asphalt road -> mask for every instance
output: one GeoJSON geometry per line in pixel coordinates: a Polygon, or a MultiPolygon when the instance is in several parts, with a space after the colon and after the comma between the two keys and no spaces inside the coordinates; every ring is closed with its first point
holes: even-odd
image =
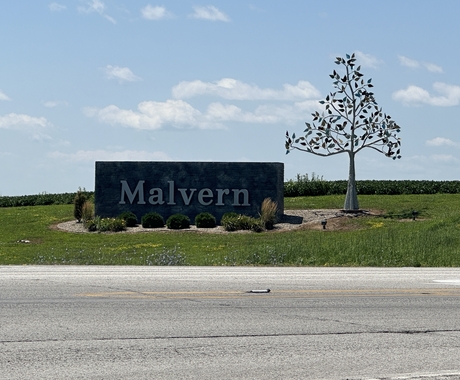
{"type": "Polygon", "coordinates": [[[460,379],[460,269],[299,268],[175,267],[0,266],[0,379],[350,379],[460,379]],[[248,291],[270,289],[270,293],[248,293],[248,291]]]}

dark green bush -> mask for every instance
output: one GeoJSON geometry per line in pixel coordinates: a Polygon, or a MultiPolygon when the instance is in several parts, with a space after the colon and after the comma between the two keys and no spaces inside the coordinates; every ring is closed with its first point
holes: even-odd
{"type": "Polygon", "coordinates": [[[246,215],[242,215],[236,214],[236,216],[230,215],[225,214],[221,220],[221,224],[226,231],[249,230],[256,232],[260,232],[264,230],[263,222],[259,219],[251,217],[246,215]]]}
{"type": "Polygon", "coordinates": [[[159,228],[164,227],[164,221],[163,217],[159,214],[155,212],[150,212],[141,217],[141,221],[142,227],[147,228],[159,228]]]}
{"type": "Polygon", "coordinates": [[[216,219],[212,214],[205,212],[198,214],[195,218],[195,224],[197,228],[212,228],[216,227],[216,219]]]}
{"type": "Polygon", "coordinates": [[[138,224],[137,217],[133,212],[127,211],[122,213],[117,217],[124,220],[126,224],[127,227],[134,227],[138,224]]]}
{"type": "Polygon", "coordinates": [[[169,229],[185,229],[190,227],[190,219],[188,216],[181,214],[173,214],[167,219],[166,224],[169,229]]]}
{"type": "Polygon", "coordinates": [[[222,216],[220,224],[223,225],[225,224],[227,220],[238,217],[241,214],[239,214],[235,212],[228,212],[226,213],[222,216]]]}
{"type": "Polygon", "coordinates": [[[97,231],[97,221],[94,219],[90,219],[86,220],[83,220],[84,227],[89,231],[92,232],[97,231]]]}

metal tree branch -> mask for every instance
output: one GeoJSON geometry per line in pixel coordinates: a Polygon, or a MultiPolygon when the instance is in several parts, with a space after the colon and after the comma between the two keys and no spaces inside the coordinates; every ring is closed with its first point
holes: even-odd
{"type": "MultiPolygon", "coordinates": [[[[331,93],[323,100],[318,103],[325,106],[322,113],[316,111],[312,114],[312,123],[306,123],[306,128],[303,136],[297,137],[294,132],[291,136],[287,130],[285,145],[287,154],[292,150],[298,150],[324,157],[348,152],[350,158],[349,191],[356,193],[354,160],[355,154],[366,148],[370,148],[394,159],[400,158],[400,139],[397,135],[400,131],[400,127],[387,115],[378,106],[373,93],[369,90],[373,87],[371,78],[365,83],[359,66],[355,68],[355,54],[344,57],[337,57],[335,63],[345,68],[345,73],[342,77],[335,69],[330,76],[334,81],[332,86],[337,90],[331,93]]],[[[357,208],[357,201],[349,200],[347,191],[346,207],[357,208]]]]}

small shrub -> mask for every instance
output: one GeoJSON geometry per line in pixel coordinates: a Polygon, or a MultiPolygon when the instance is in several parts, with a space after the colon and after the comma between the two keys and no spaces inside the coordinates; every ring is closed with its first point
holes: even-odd
{"type": "Polygon", "coordinates": [[[92,232],[96,231],[101,232],[117,232],[122,231],[126,229],[126,224],[124,220],[119,218],[102,218],[97,215],[94,219],[90,219],[83,222],[86,229],[92,232]]]}
{"type": "Polygon", "coordinates": [[[97,231],[102,232],[117,232],[125,230],[126,226],[126,222],[122,219],[116,218],[98,218],[96,225],[97,231]]]}
{"type": "Polygon", "coordinates": [[[83,220],[84,227],[89,231],[92,232],[97,231],[97,222],[96,218],[94,219],[83,220]]]}
{"type": "Polygon", "coordinates": [[[90,201],[88,200],[83,204],[82,209],[81,218],[83,222],[84,223],[89,220],[95,219],[94,218],[94,204],[90,201]]]}
{"type": "Polygon", "coordinates": [[[138,224],[137,217],[133,212],[127,211],[122,213],[117,217],[124,220],[126,224],[126,227],[134,227],[138,224]]]}
{"type": "Polygon", "coordinates": [[[240,215],[236,214],[236,216],[230,215],[224,215],[221,222],[222,225],[226,231],[249,230],[256,232],[261,232],[264,228],[262,223],[260,219],[255,218],[245,215],[240,215]]]}
{"type": "Polygon", "coordinates": [[[223,226],[229,219],[232,219],[237,217],[241,214],[238,214],[234,212],[227,212],[222,216],[220,224],[223,226]]]}
{"type": "Polygon", "coordinates": [[[188,216],[181,214],[173,214],[167,219],[166,224],[169,229],[185,229],[190,227],[190,219],[188,216]]]}
{"type": "Polygon", "coordinates": [[[75,197],[73,202],[74,204],[74,217],[76,218],[78,223],[80,223],[82,219],[82,211],[84,203],[88,200],[84,192],[80,189],[79,189],[75,197]]]}
{"type": "Polygon", "coordinates": [[[197,228],[212,228],[216,227],[216,219],[212,214],[205,212],[198,214],[195,218],[195,224],[197,228]]]}
{"type": "Polygon", "coordinates": [[[278,206],[276,202],[273,201],[269,198],[265,198],[261,205],[261,208],[260,219],[262,223],[267,230],[273,229],[274,224],[276,223],[278,206]]]}
{"type": "Polygon", "coordinates": [[[159,228],[164,227],[164,221],[163,217],[159,214],[155,212],[151,212],[142,216],[141,221],[142,227],[147,228],[159,228]]]}

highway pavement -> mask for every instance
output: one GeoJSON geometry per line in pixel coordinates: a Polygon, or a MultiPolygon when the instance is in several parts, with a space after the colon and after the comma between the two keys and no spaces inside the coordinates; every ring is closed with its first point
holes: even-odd
{"type": "Polygon", "coordinates": [[[460,268],[337,268],[193,267],[0,266],[0,379],[351,379],[421,379],[460,380],[460,268]]]}

